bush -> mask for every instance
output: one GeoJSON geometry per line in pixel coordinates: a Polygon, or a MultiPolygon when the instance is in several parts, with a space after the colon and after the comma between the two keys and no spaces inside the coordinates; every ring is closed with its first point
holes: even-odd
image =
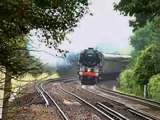
{"type": "Polygon", "coordinates": [[[133,82],[131,80],[133,74],[133,70],[129,69],[127,69],[122,72],[121,73],[119,77],[118,84],[118,85],[119,90],[126,92],[131,93],[132,88],[133,86],[133,82]]]}
{"type": "Polygon", "coordinates": [[[152,76],[149,81],[148,88],[148,97],[157,101],[160,102],[160,93],[159,95],[160,91],[160,74],[158,74],[153,76],[152,76]]]}
{"type": "Polygon", "coordinates": [[[118,84],[118,88],[119,90],[124,92],[127,93],[139,96],[142,96],[142,91],[140,85],[136,84],[134,79],[133,72],[134,74],[134,69],[128,68],[130,69],[127,69],[122,72],[121,73],[119,77],[118,84]]]}
{"type": "Polygon", "coordinates": [[[134,69],[134,75],[133,75],[137,84],[142,85],[140,86],[147,85],[149,82],[149,80],[152,76],[157,74],[160,73],[160,44],[158,43],[154,43],[156,44],[152,44],[146,48],[146,49],[142,51],[140,55],[136,58],[136,61],[133,67],[134,69]]]}

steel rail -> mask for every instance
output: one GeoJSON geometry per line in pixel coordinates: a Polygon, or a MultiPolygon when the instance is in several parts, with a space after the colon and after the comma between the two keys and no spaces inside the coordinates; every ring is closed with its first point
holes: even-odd
{"type": "Polygon", "coordinates": [[[129,108],[128,111],[131,112],[131,113],[136,115],[144,119],[145,120],[157,120],[157,118],[153,118],[152,116],[147,115],[144,113],[143,113],[131,108],[129,108]]]}
{"type": "Polygon", "coordinates": [[[103,110],[108,114],[114,118],[116,120],[130,120],[121,114],[113,110],[102,103],[100,101],[99,103],[98,101],[97,106],[103,110]]]}
{"type": "Polygon", "coordinates": [[[40,83],[37,83],[35,86],[35,88],[38,93],[38,95],[39,93],[41,97],[42,95],[42,97],[45,101],[46,108],[48,105],[49,107],[49,102],[43,92],[39,87],[40,83]]]}
{"type": "Polygon", "coordinates": [[[66,120],[70,120],[68,118],[59,106],[55,101],[44,88],[44,84],[51,82],[52,82],[52,80],[50,81],[44,81],[40,83],[38,83],[38,86],[36,83],[36,87],[35,85],[37,91],[43,98],[44,99],[47,101],[48,101],[47,103],[46,101],[47,107],[49,104],[49,101],[47,100],[47,96],[49,98],[56,107],[58,110],[58,111],[63,119],[66,120]]]}
{"type": "MultiPolygon", "coordinates": [[[[130,95],[123,93],[122,93],[115,91],[105,88],[101,88],[100,86],[100,88],[96,86],[96,89],[97,87],[100,91],[104,91],[110,94],[111,94],[122,97],[126,99],[135,100],[133,101],[141,102],[141,103],[154,108],[159,109],[160,109],[160,103],[146,99],[130,95]]],[[[157,117],[147,113],[148,112],[139,111],[135,109],[134,109],[131,107],[127,106],[129,112],[130,112],[136,115],[145,119],[146,120],[160,120],[160,118],[157,118],[157,117]]]]}
{"type": "Polygon", "coordinates": [[[115,94],[113,95],[118,95],[128,99],[131,99],[136,101],[141,102],[145,104],[156,108],[160,108],[160,103],[158,102],[147,99],[141,98],[136,96],[130,95],[116,91],[115,91],[105,88],[99,86],[95,86],[96,88],[102,91],[104,91],[108,93],[115,94]]]}
{"type": "Polygon", "coordinates": [[[43,86],[45,82],[43,82],[40,86],[43,91],[49,98],[54,104],[58,110],[64,120],[69,120],[67,116],[65,114],[56,102],[51,96],[52,95],[48,95],[50,94],[45,90],[43,86]]]}
{"type": "Polygon", "coordinates": [[[114,119],[101,110],[95,106],[85,100],[78,96],[73,93],[66,90],[59,85],[59,88],[63,90],[65,92],[73,96],[81,101],[94,109],[106,117],[110,120],[114,120],[114,119]]]}

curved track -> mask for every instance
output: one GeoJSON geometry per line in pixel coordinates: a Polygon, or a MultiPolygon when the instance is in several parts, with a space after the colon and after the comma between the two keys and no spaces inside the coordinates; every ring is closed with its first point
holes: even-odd
{"type": "Polygon", "coordinates": [[[113,110],[104,104],[100,102],[98,102],[96,106],[104,111],[111,116],[113,117],[111,118],[114,118],[116,120],[130,120],[121,114],[113,110]]]}
{"type": "MultiPolygon", "coordinates": [[[[55,101],[53,98],[53,95],[51,95],[46,91],[45,87],[47,84],[51,84],[55,82],[59,82],[62,83],[58,85],[60,89],[67,93],[68,94],[74,97],[85,104],[98,112],[105,117],[110,120],[130,120],[118,112],[115,111],[108,107],[104,104],[100,102],[97,102],[97,104],[92,104],[86,100],[82,98],[76,94],[73,93],[62,87],[62,84],[66,84],[76,78],[68,79],[70,78],[65,78],[65,79],[61,79],[45,81],[38,83],[37,83],[35,87],[38,93],[41,95],[45,102],[46,106],[46,107],[50,105],[54,104],[59,112],[62,119],[63,118],[65,120],[69,120],[68,116],[66,115],[65,114],[61,108],[55,101]],[[65,82],[61,82],[64,81],[65,80],[65,82]]],[[[138,111],[135,109],[131,107],[129,108],[128,106],[127,111],[128,111],[136,116],[137,116],[141,119],[146,120],[160,120],[156,117],[152,117],[154,116],[147,115],[143,112],[138,111]]],[[[99,88],[97,85],[95,88],[100,90],[104,92],[109,91],[108,94],[116,94],[117,97],[119,93],[109,90],[104,90],[103,88],[99,88]]],[[[146,104],[148,104],[149,100],[147,103],[143,103],[146,104]]],[[[90,91],[86,90],[89,92],[92,92],[90,91]]],[[[131,98],[129,99],[132,99],[132,97],[130,96],[131,98]]],[[[92,93],[95,94],[95,92],[92,93]]],[[[143,99],[140,100],[143,101],[143,99]]],[[[156,107],[156,105],[153,106],[156,107]]],[[[156,104],[155,102],[154,104],[156,104]]]]}
{"type": "MultiPolygon", "coordinates": [[[[137,97],[130,95],[122,93],[108,89],[100,86],[101,85],[96,85],[95,88],[96,89],[103,92],[104,93],[105,93],[109,94],[118,98],[120,98],[131,101],[136,104],[135,105],[135,107],[137,103],[138,104],[146,106],[146,108],[149,108],[156,111],[160,111],[160,103],[146,99],[138,97],[137,97]]],[[[146,120],[160,120],[159,116],[158,118],[157,115],[153,115],[148,113],[150,111],[146,112],[142,110],[138,110],[133,107],[127,106],[128,107],[128,111],[146,120]]]]}
{"type": "Polygon", "coordinates": [[[139,97],[131,95],[126,94],[121,92],[114,91],[110,89],[105,88],[100,85],[94,86],[97,87],[95,88],[105,92],[115,95],[123,97],[127,99],[129,99],[137,101],[142,103],[148,105],[157,109],[158,107],[160,110],[160,103],[152,100],[146,99],[139,97]]]}
{"type": "Polygon", "coordinates": [[[97,111],[99,112],[110,120],[115,120],[109,116],[105,113],[96,107],[85,100],[75,94],[70,92],[66,90],[60,86],[59,86],[62,90],[71,95],[75,97],[87,105],[91,107],[97,111]]]}
{"type": "Polygon", "coordinates": [[[75,97],[87,105],[91,107],[106,117],[107,119],[111,120],[115,120],[116,117],[116,120],[129,120],[129,119],[125,117],[121,114],[112,110],[109,111],[105,109],[107,108],[103,107],[105,106],[101,104],[103,103],[98,103],[97,105],[93,105],[85,100],[79,96],[71,92],[70,92],[62,87],[62,86],[59,85],[60,88],[67,93],[75,97]],[[101,105],[103,106],[100,106],[101,105]]]}
{"type": "MultiPolygon", "coordinates": [[[[59,112],[61,117],[65,120],[69,120],[65,114],[64,113],[59,106],[51,96],[44,88],[44,84],[51,82],[53,82],[53,81],[42,81],[44,82],[37,83],[35,87],[37,91],[42,97],[45,101],[46,108],[49,104],[50,106],[50,103],[53,103],[56,107],[58,111],[59,112]]],[[[54,83],[55,82],[57,81],[54,81],[54,83]]]]}
{"type": "MultiPolygon", "coordinates": [[[[48,81],[44,81],[36,84],[35,89],[36,87],[37,92],[41,95],[45,102],[46,106],[46,107],[52,104],[50,103],[53,103],[56,107],[60,114],[64,120],[69,120],[69,118],[68,118],[60,107],[55,101],[51,95],[45,90],[44,86],[49,83],[50,85],[52,81],[53,82],[52,80],[48,81]]],[[[109,112],[99,108],[100,107],[91,104],[85,100],[78,96],[73,93],[70,92],[65,89],[60,85],[59,84],[59,88],[68,94],[71,94],[69,95],[73,96],[88,106],[95,110],[101,114],[105,117],[106,117],[106,119],[110,120],[114,120],[114,119],[116,115],[112,115],[116,113],[113,112],[111,116],[109,113],[109,112]]],[[[59,82],[61,82],[60,79],[59,82]]],[[[117,119],[120,120],[122,119],[117,119]]],[[[69,82],[68,80],[67,82],[69,82]]],[[[121,116],[123,116],[122,114],[121,116]]],[[[126,120],[128,120],[127,118],[126,120]]]]}

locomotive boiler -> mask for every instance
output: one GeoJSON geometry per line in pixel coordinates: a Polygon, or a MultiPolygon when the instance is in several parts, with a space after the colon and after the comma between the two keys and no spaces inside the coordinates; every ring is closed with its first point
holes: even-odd
{"type": "Polygon", "coordinates": [[[81,84],[86,85],[93,85],[100,81],[102,78],[103,71],[103,67],[104,57],[102,53],[97,50],[96,50],[92,48],[87,48],[89,49],[85,49],[80,55],[80,56],[78,64],[78,74],[80,81],[81,79],[81,84]]]}

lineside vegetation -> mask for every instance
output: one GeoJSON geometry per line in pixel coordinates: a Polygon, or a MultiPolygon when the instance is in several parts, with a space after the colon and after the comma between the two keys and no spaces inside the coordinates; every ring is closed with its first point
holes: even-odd
{"type": "Polygon", "coordinates": [[[134,49],[132,52],[132,61],[128,68],[126,69],[120,74],[119,79],[119,90],[142,97],[143,95],[143,89],[145,84],[147,87],[147,98],[155,100],[160,102],[159,90],[160,82],[160,43],[159,45],[160,37],[160,18],[159,9],[160,1],[156,0],[137,0],[131,1],[121,0],[119,3],[114,5],[115,10],[119,10],[121,14],[125,16],[129,15],[130,16],[134,16],[134,19],[130,20],[130,24],[133,28],[133,34],[130,38],[130,42],[134,49]]]}

